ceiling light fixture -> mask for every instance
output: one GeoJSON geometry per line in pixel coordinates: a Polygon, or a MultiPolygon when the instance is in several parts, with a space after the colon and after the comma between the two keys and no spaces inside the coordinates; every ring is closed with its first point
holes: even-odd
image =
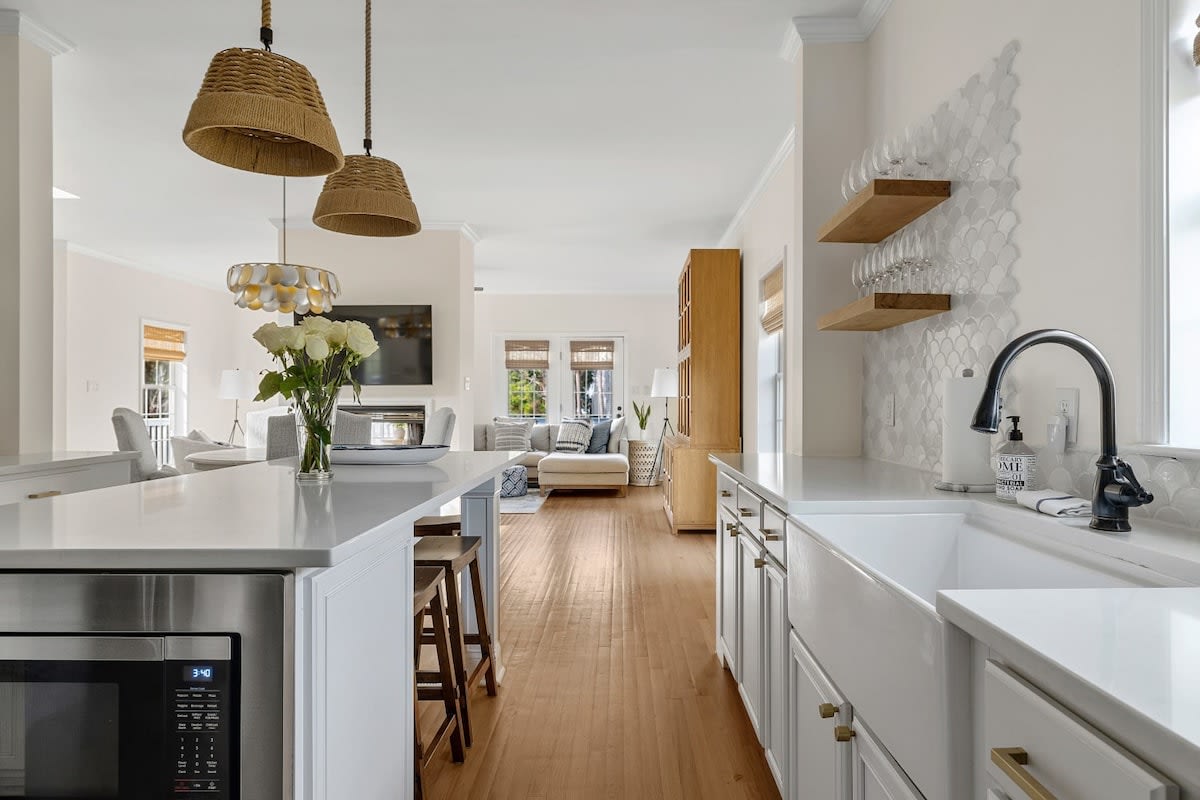
{"type": "Polygon", "coordinates": [[[372,155],[372,53],[371,0],[365,0],[365,57],[364,104],[365,130],[363,143],[365,154],[346,156],[344,167],[327,178],[314,210],[313,221],[319,227],[336,232],[362,236],[407,236],[421,231],[421,222],[401,168],[392,161],[372,155]]]}
{"type": "Polygon", "coordinates": [[[286,177],[283,181],[282,256],[281,262],[251,262],[232,265],[227,272],[227,286],[235,295],[234,303],[244,309],[283,313],[320,314],[332,309],[334,300],[340,292],[340,283],[333,273],[324,269],[287,263],[287,228],[286,177]]]}
{"type": "Polygon", "coordinates": [[[341,169],[346,160],[316,81],[304,65],[272,52],[271,0],[262,0],[261,41],[264,49],[232,48],[218,52],[212,59],[183,129],[183,140],[188,147],[201,156],[219,164],[256,173],[287,176],[323,176],[341,169]]]}

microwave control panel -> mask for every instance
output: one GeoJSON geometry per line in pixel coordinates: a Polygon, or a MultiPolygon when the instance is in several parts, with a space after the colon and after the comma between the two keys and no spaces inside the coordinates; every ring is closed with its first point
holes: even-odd
{"type": "Polygon", "coordinates": [[[230,661],[192,662],[169,662],[165,664],[167,672],[165,706],[168,731],[166,756],[170,777],[171,797],[177,800],[232,800],[237,797],[231,774],[232,752],[231,686],[230,661]]]}

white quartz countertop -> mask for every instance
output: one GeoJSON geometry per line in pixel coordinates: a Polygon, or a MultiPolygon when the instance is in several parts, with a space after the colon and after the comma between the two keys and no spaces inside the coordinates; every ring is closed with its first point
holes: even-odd
{"type": "Polygon", "coordinates": [[[267,462],[71,494],[39,501],[0,506],[0,569],[25,569],[278,570],[330,566],[425,515],[434,514],[445,503],[496,476],[524,454],[502,452],[452,452],[431,464],[408,466],[336,466],[333,481],[325,486],[295,482],[295,459],[267,462]]]}
{"type": "Polygon", "coordinates": [[[916,503],[924,510],[938,510],[938,504],[958,505],[969,495],[935,490],[932,485],[937,478],[933,474],[911,468],[859,457],[802,457],[789,455],[746,453],[742,454],[714,454],[709,457],[719,470],[731,474],[758,491],[767,500],[789,513],[842,513],[910,510],[916,503]]]}
{"type": "Polygon", "coordinates": [[[1041,673],[1040,682],[1053,681],[1055,673],[1066,681],[1061,685],[1042,687],[1062,700],[1092,706],[1097,696],[1112,703],[1124,716],[1122,731],[1130,725],[1149,726],[1151,734],[1166,736],[1170,745],[1200,750],[1200,588],[1112,588],[1094,589],[957,590],[940,592],[936,603],[939,614],[1023,670],[1041,673]]]}
{"type": "Polygon", "coordinates": [[[28,453],[13,455],[0,455],[0,476],[12,475],[54,470],[100,463],[135,460],[137,454],[131,452],[105,451],[56,451],[52,452],[28,453]]]}

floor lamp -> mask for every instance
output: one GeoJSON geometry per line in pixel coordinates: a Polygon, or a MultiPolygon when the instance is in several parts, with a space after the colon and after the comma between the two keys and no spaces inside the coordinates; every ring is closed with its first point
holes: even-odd
{"type": "Polygon", "coordinates": [[[669,417],[669,399],[678,397],[678,375],[676,370],[672,368],[656,368],[654,371],[651,392],[651,398],[664,398],[664,416],[662,429],[656,451],[652,472],[653,480],[659,481],[665,438],[669,431],[673,436],[675,432],[671,425],[669,417]]]}
{"type": "Polygon", "coordinates": [[[254,384],[255,374],[237,369],[226,369],[221,372],[218,390],[218,398],[224,400],[233,399],[235,403],[235,413],[232,427],[227,441],[230,445],[235,444],[235,436],[240,430],[244,440],[245,432],[240,423],[240,399],[248,399],[255,396],[257,388],[254,384]]]}

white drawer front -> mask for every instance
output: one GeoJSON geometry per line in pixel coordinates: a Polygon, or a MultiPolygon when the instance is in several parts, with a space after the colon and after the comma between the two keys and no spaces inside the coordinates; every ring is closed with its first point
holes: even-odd
{"type": "Polygon", "coordinates": [[[760,528],[760,534],[769,553],[786,569],[787,560],[786,553],[787,524],[785,515],[769,504],[764,504],[760,528]]]}
{"type": "Polygon", "coordinates": [[[0,505],[27,500],[34,500],[121,484],[129,482],[130,470],[128,462],[108,462],[84,467],[16,476],[7,480],[0,480],[0,505]]]}
{"type": "Polygon", "coordinates": [[[718,505],[727,508],[730,512],[736,516],[737,494],[738,484],[734,479],[724,473],[718,471],[717,478],[718,505]]]}
{"type": "Polygon", "coordinates": [[[1108,739],[1053,700],[1000,665],[990,661],[986,667],[984,694],[984,739],[990,784],[999,796],[1019,800],[1053,797],[1059,800],[1175,800],[1179,790],[1164,777],[1108,739]],[[1040,784],[1042,793],[1028,779],[1040,784]]]}
{"type": "Polygon", "coordinates": [[[762,536],[759,530],[762,517],[763,499],[739,484],[736,493],[736,513],[741,523],[754,534],[755,538],[761,540],[762,536]]]}

